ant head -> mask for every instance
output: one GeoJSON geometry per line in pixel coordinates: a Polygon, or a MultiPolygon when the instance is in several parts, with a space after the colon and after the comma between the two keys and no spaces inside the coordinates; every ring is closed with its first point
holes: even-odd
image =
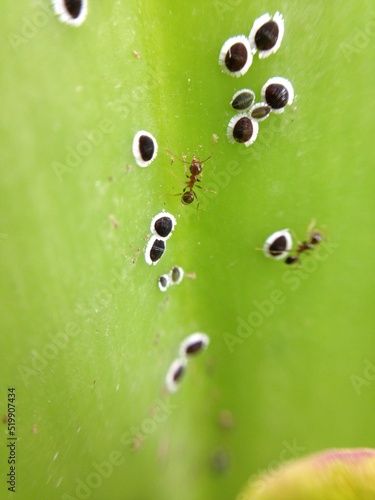
{"type": "Polygon", "coordinates": [[[181,199],[182,204],[187,205],[191,204],[194,200],[194,193],[191,191],[187,191],[183,193],[181,199]]]}
{"type": "Polygon", "coordinates": [[[317,231],[315,231],[311,236],[311,243],[314,245],[320,243],[323,239],[323,238],[322,234],[317,231]]]}
{"type": "Polygon", "coordinates": [[[195,176],[199,175],[202,171],[202,165],[199,159],[193,157],[193,159],[190,166],[190,173],[195,176]]]}

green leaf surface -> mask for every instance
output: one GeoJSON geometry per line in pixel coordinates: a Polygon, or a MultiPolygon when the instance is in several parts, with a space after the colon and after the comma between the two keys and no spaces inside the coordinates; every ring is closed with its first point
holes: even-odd
{"type": "MultiPolygon", "coordinates": [[[[1,267],[0,412],[7,414],[7,388],[16,387],[17,447],[17,496],[22,499],[59,498],[196,500],[235,498],[249,477],[261,470],[273,469],[285,460],[330,447],[375,447],[374,412],[375,395],[374,298],[374,123],[373,102],[375,16],[372,1],[289,1],[167,2],[90,2],[87,20],[79,29],[60,24],[47,1],[18,2],[5,7],[1,21],[1,158],[2,170],[0,237],[1,267]],[[258,140],[249,148],[226,141],[226,127],[233,113],[229,103],[235,91],[249,86],[259,98],[262,85],[270,76],[284,76],[292,82],[297,96],[292,107],[260,124],[258,140]],[[222,43],[231,36],[248,33],[256,16],[279,10],[285,17],[285,36],[280,50],[265,60],[255,59],[248,73],[239,80],[221,73],[217,60],[222,43]],[[313,217],[326,238],[320,249],[306,255],[300,268],[288,268],[256,251],[273,231],[289,227],[302,240],[313,217]],[[211,340],[208,350],[190,362],[179,392],[168,396],[164,390],[164,378],[182,340],[195,330],[207,333],[211,340]],[[143,259],[151,218],[163,208],[176,215],[177,225],[159,264],[149,267],[143,259]],[[211,159],[205,163],[202,187],[216,192],[199,191],[200,206],[181,206],[179,195],[186,175],[178,155],[209,157],[213,133],[219,137],[211,159]],[[132,138],[139,129],[149,130],[158,140],[159,154],[149,168],[138,168],[131,153],[132,138]],[[196,276],[162,294],[157,287],[157,277],[177,264],[196,276]],[[172,165],[166,147],[177,155],[172,165]]],[[[1,498],[13,498],[4,483],[8,472],[5,422],[0,456],[1,498]]]]}

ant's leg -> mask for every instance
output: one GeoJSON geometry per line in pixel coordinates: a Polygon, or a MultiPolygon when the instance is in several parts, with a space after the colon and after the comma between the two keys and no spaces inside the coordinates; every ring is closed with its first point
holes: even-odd
{"type": "Polygon", "coordinates": [[[199,220],[199,210],[200,202],[198,197],[195,191],[192,191],[195,199],[197,200],[197,216],[199,220]]]}
{"type": "Polygon", "coordinates": [[[178,193],[170,194],[168,193],[163,195],[163,194],[159,196],[181,196],[183,195],[183,191],[182,193],[178,193]]]}
{"type": "Polygon", "coordinates": [[[314,228],[316,224],[316,220],[314,217],[310,222],[307,229],[307,238],[310,238],[312,234],[313,228],[314,228]]]}
{"type": "Polygon", "coordinates": [[[177,176],[175,172],[172,171],[174,170],[170,170],[170,173],[181,183],[186,185],[186,181],[183,180],[177,176]]]}
{"type": "Polygon", "coordinates": [[[297,248],[303,244],[304,243],[300,241],[297,236],[296,232],[293,230],[295,229],[291,229],[290,231],[292,234],[295,241],[297,241],[297,248]]]}
{"type": "Polygon", "coordinates": [[[185,193],[188,188],[187,185],[183,190],[182,192],[173,194],[165,194],[168,196],[181,196],[185,193]]]}
{"type": "Polygon", "coordinates": [[[209,156],[204,160],[200,163],[205,163],[207,161],[211,158],[213,154],[214,148],[215,145],[218,140],[218,136],[215,135],[217,134],[213,134],[212,136],[211,145],[211,152],[209,156]]]}
{"type": "Polygon", "coordinates": [[[215,194],[217,194],[217,192],[213,190],[208,189],[204,187],[200,186],[196,184],[196,187],[202,190],[202,191],[209,192],[215,194]]]}
{"type": "Polygon", "coordinates": [[[288,256],[284,261],[284,263],[288,265],[292,265],[295,268],[299,269],[303,266],[301,266],[301,261],[297,254],[293,256],[288,256]]]}

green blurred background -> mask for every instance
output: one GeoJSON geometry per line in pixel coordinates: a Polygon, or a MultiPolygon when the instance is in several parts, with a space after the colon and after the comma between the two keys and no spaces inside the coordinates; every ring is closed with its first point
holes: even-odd
{"type": "MultiPolygon", "coordinates": [[[[194,500],[234,499],[249,477],[262,470],[273,470],[284,460],[331,447],[375,447],[374,258],[374,139],[373,84],[375,76],[375,12],[372,0],[222,2],[122,1],[90,2],[87,20],[79,29],[60,24],[47,0],[14,3],[3,8],[1,20],[1,213],[0,236],[1,267],[0,412],[7,414],[7,388],[16,387],[17,427],[17,497],[22,499],[59,498],[194,500]],[[285,76],[295,85],[295,105],[261,124],[258,139],[251,148],[229,144],[224,134],[232,113],[229,102],[234,92],[248,86],[259,96],[263,83],[272,76],[285,76]],[[256,16],[278,10],[285,16],[285,35],[280,51],[265,60],[255,59],[248,73],[238,80],[221,73],[216,58],[226,38],[249,31],[256,16]],[[327,238],[318,255],[305,258],[301,269],[289,269],[281,262],[272,262],[256,250],[273,231],[289,227],[302,239],[313,217],[327,238]],[[212,157],[205,165],[202,185],[216,193],[199,192],[201,209],[181,205],[178,197],[184,177],[184,166],[177,160],[171,165],[165,147],[179,154],[209,156],[212,133],[220,136],[212,157]],[[191,362],[178,394],[165,395],[164,378],[183,338],[196,330],[208,333],[212,341],[206,353],[191,362]],[[164,207],[179,220],[164,257],[156,267],[147,266],[143,256],[151,218],[164,207]],[[138,129],[149,130],[159,141],[159,155],[148,169],[137,168],[131,153],[131,140],[138,129]],[[162,295],[156,284],[157,277],[176,264],[197,275],[162,295]],[[259,320],[256,328],[242,326],[250,316],[259,320]],[[254,301],[270,311],[257,317],[254,301]],[[280,303],[266,306],[279,289],[280,303]],[[77,152],[69,167],[67,154],[77,152]]],[[[6,426],[3,422],[0,457],[0,497],[8,499],[6,426]]]]}

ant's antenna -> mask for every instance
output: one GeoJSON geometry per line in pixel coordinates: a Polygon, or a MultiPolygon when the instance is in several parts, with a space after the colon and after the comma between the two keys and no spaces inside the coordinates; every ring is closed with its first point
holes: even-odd
{"type": "Polygon", "coordinates": [[[216,134],[212,134],[211,143],[211,151],[209,156],[204,160],[203,159],[201,163],[204,163],[212,157],[213,155],[215,144],[218,142],[219,138],[216,134]]]}
{"type": "Polygon", "coordinates": [[[171,158],[171,163],[175,162],[174,161],[174,157],[178,158],[181,162],[186,164],[190,164],[190,162],[186,161],[186,157],[177,155],[167,148],[165,151],[170,155],[172,156],[173,160],[173,162],[171,158]]]}

